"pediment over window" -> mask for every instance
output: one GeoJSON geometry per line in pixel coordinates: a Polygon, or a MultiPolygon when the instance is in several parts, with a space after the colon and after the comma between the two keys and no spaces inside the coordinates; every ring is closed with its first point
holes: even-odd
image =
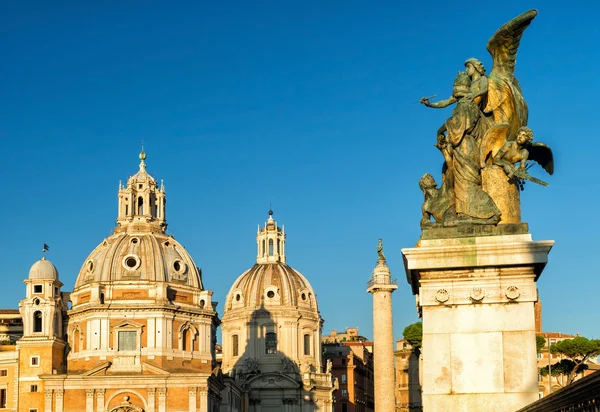
{"type": "Polygon", "coordinates": [[[142,328],[145,326],[144,325],[131,320],[127,320],[120,322],[111,326],[114,328],[142,328]]]}

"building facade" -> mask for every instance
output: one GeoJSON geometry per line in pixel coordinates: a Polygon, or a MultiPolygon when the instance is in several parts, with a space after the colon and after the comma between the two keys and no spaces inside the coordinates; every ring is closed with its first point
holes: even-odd
{"type": "Polygon", "coordinates": [[[396,384],[395,389],[396,411],[401,412],[415,412],[422,411],[421,390],[419,367],[420,361],[420,354],[415,353],[412,346],[404,339],[397,339],[396,344],[396,350],[394,351],[396,384]]]}
{"type": "Polygon", "coordinates": [[[325,370],[321,362],[321,335],[323,320],[320,315],[318,304],[313,288],[305,277],[286,263],[285,243],[286,235],[273,219],[273,213],[269,210],[269,218],[257,234],[257,255],[256,264],[240,276],[233,284],[227,296],[222,321],[222,371],[241,388],[241,395],[250,412],[332,411],[332,395],[335,383],[330,372],[325,370]]]}
{"type": "Polygon", "coordinates": [[[358,335],[358,328],[347,328],[345,332],[339,334],[333,330],[331,335],[324,337],[323,349],[323,362],[331,365],[332,374],[337,380],[339,387],[335,394],[334,412],[374,412],[373,350],[373,343],[362,336],[358,335]]]}
{"type": "Polygon", "coordinates": [[[216,330],[220,322],[212,300],[212,291],[205,289],[200,271],[184,247],[166,232],[166,190],[146,171],[145,154],[142,150],[138,172],[129,178],[126,185],[119,188],[117,224],[112,235],[102,240],[84,261],[72,292],[63,292],[57,268],[44,258],[33,265],[25,282],[25,297],[19,304],[19,316],[22,320],[22,337],[13,345],[0,346],[0,409],[21,412],[189,412],[219,412],[225,381],[215,364],[216,330]]]}

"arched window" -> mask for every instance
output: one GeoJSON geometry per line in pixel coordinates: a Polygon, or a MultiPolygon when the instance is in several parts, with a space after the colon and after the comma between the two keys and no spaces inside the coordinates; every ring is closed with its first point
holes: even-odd
{"type": "Polygon", "coordinates": [[[74,330],[73,335],[72,350],[75,352],[79,352],[80,350],[80,332],[79,328],[78,328],[74,330]]]}
{"type": "Polygon", "coordinates": [[[264,256],[265,256],[266,250],[266,246],[264,238],[262,241],[262,246],[261,255],[264,256]]]}
{"type": "Polygon", "coordinates": [[[311,338],[310,334],[304,334],[304,355],[310,355],[311,353],[310,349],[311,343],[311,338]]]}
{"type": "Polygon", "coordinates": [[[280,239],[277,239],[277,254],[280,254],[281,253],[280,248],[280,239]]]}
{"type": "Polygon", "coordinates": [[[33,332],[35,333],[42,332],[42,312],[40,311],[36,311],[34,314],[33,319],[34,317],[34,327],[33,332]]]}
{"type": "Polygon", "coordinates": [[[189,350],[189,345],[188,341],[190,333],[188,328],[187,330],[187,328],[182,331],[182,350],[185,351],[189,350]]]}
{"type": "Polygon", "coordinates": [[[138,198],[137,207],[137,214],[139,215],[143,215],[144,213],[144,205],[143,198],[141,197],[138,198]]]}
{"type": "Polygon", "coordinates": [[[273,239],[269,239],[269,256],[273,256],[274,254],[274,252],[273,247],[274,247],[273,243],[273,239]]]}
{"type": "Polygon", "coordinates": [[[60,329],[59,316],[57,312],[54,317],[54,334],[56,335],[60,335],[60,329]]]}
{"type": "Polygon", "coordinates": [[[100,304],[104,304],[104,293],[101,293],[100,295],[100,299],[98,300],[100,300],[100,304]]]}
{"type": "Polygon", "coordinates": [[[268,332],[265,336],[265,353],[268,354],[276,354],[277,352],[277,338],[276,333],[272,332],[268,332]]]}
{"type": "Polygon", "coordinates": [[[236,357],[239,356],[239,340],[238,335],[232,335],[231,344],[232,342],[232,356],[236,357]]]}

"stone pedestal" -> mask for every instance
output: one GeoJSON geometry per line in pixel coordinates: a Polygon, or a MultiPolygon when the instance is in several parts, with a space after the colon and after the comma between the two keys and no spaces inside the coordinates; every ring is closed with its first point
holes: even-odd
{"type": "MultiPolygon", "coordinates": [[[[408,280],[417,299],[417,308],[423,319],[423,411],[514,411],[538,399],[534,303],[537,299],[536,282],[546,264],[553,241],[532,241],[530,234],[494,234],[487,236],[444,237],[438,228],[437,239],[433,239],[425,233],[417,248],[402,249],[408,280]]],[[[455,228],[447,230],[450,235],[458,233],[455,228]]]]}

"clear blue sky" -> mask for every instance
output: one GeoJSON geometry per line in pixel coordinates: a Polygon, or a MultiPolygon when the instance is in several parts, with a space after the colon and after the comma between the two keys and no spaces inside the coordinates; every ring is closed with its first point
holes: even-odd
{"type": "Polygon", "coordinates": [[[499,26],[527,9],[538,8],[539,14],[522,38],[516,73],[530,108],[530,123],[537,139],[553,147],[557,171],[551,178],[538,166],[532,173],[551,183],[547,189],[528,183],[522,197],[522,214],[535,240],[556,240],[549,263],[538,284],[543,304],[544,329],[599,338],[597,298],[600,284],[597,256],[598,204],[596,99],[600,91],[598,42],[600,6],[592,2],[539,2],[521,1],[456,3],[446,1],[404,2],[155,2],[5,1],[0,4],[0,140],[3,234],[0,238],[1,308],[17,308],[30,266],[40,257],[43,242],[51,246],[48,258],[58,267],[65,291],[71,289],[85,257],[113,230],[116,214],[118,183],[137,171],[141,140],[145,142],[148,170],[167,185],[169,229],[203,269],[205,287],[214,290],[221,316],[224,298],[234,280],[256,261],[256,224],[264,224],[271,201],[278,223],[286,225],[288,263],[306,276],[315,288],[325,322],[324,333],[358,325],[361,334],[372,337],[371,298],[365,287],[376,261],[377,238],[383,238],[390,268],[400,287],[393,295],[395,336],[400,337],[404,326],[417,320],[415,300],[406,281],[400,250],[418,242],[421,198],[417,179],[427,171],[439,178],[442,157],[433,146],[436,130],[452,109],[434,110],[412,103],[425,95],[449,96],[453,79],[467,57],[479,57],[491,71],[491,59],[484,46],[499,26]]]}

